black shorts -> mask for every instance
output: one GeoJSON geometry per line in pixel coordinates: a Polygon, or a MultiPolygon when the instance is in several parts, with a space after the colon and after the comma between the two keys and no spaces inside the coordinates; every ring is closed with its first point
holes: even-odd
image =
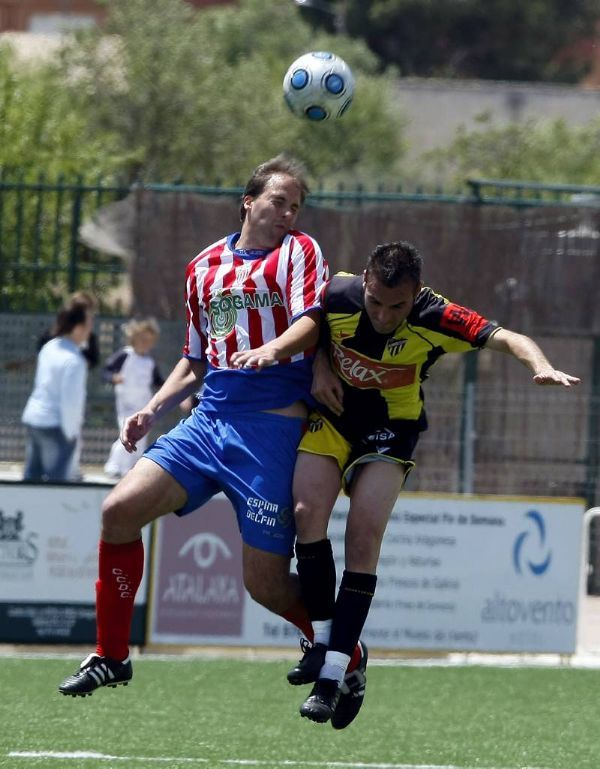
{"type": "Polygon", "coordinates": [[[407,420],[396,420],[380,427],[374,427],[363,434],[355,435],[350,439],[342,434],[331,422],[318,411],[313,411],[309,418],[308,428],[299,445],[299,451],[333,457],[337,462],[342,475],[342,486],[345,493],[349,492],[354,472],[358,465],[374,461],[386,461],[404,466],[404,479],[415,465],[412,456],[420,435],[423,430],[423,422],[407,420]]]}

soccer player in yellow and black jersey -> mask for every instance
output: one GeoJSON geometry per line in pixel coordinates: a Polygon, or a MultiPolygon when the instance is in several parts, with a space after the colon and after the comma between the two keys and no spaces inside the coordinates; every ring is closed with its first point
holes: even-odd
{"type": "Polygon", "coordinates": [[[297,566],[303,595],[314,628],[314,644],[287,677],[293,683],[316,682],[300,711],[301,715],[321,723],[330,719],[334,728],[344,728],[356,717],[364,699],[367,651],[362,641],[363,657],[359,668],[348,674],[347,666],[364,626],[376,585],[376,571],[382,538],[394,504],[413,462],[412,455],[420,433],[427,428],[421,385],[435,361],[443,354],[485,348],[511,354],[531,370],[535,384],[572,386],[580,379],[555,370],[536,343],[529,337],[501,328],[472,310],[450,302],[421,283],[422,258],[416,248],[405,240],[377,246],[369,257],[363,276],[336,274],[327,286],[322,304],[328,335],[314,363],[312,393],[323,406],[311,415],[309,429],[300,443],[294,479],[297,566]],[[327,533],[328,520],[341,487],[351,497],[345,536],[345,569],[336,600],[334,559],[327,533]]]}

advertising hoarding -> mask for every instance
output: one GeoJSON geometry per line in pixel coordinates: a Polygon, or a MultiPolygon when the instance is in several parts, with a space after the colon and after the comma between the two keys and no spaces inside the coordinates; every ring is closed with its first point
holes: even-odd
{"type": "MultiPolygon", "coordinates": [[[[575,651],[581,559],[581,540],[584,500],[535,498],[405,494],[398,499],[386,532],[378,569],[378,586],[363,636],[374,648],[571,653],[575,651]]],[[[226,498],[217,498],[182,520],[169,516],[158,522],[149,641],[154,643],[283,646],[297,644],[298,631],[251,600],[242,587],[241,546],[233,510],[226,498]]],[[[343,537],[349,499],[339,497],[329,527],[339,579],[343,570],[343,537]]]]}
{"type": "MultiPolygon", "coordinates": [[[[112,486],[82,484],[70,485],[33,484],[0,482],[0,642],[53,643],[95,643],[95,584],[98,572],[97,557],[100,526],[101,505],[112,486]]],[[[136,598],[131,642],[138,644],[145,641],[145,618],[147,585],[145,576],[136,598]]],[[[144,535],[147,558],[150,531],[147,526],[144,535]]]]}

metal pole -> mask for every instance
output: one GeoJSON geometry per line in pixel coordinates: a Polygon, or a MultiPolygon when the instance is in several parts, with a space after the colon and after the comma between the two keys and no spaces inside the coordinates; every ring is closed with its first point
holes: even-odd
{"type": "Polygon", "coordinates": [[[474,490],[474,475],[476,428],[476,392],[477,370],[478,363],[477,352],[473,351],[465,355],[464,360],[463,383],[461,411],[459,466],[459,492],[472,494],[474,490]]]}
{"type": "Polygon", "coordinates": [[[72,208],[71,231],[70,235],[71,239],[68,277],[69,291],[74,292],[77,288],[78,268],[77,259],[79,228],[81,223],[82,203],[82,189],[83,181],[82,177],[78,177],[78,184],[74,191],[74,196],[72,208]]]}
{"type": "Polygon", "coordinates": [[[600,337],[593,338],[592,371],[590,397],[588,417],[588,448],[586,460],[586,468],[585,491],[587,503],[591,508],[595,503],[596,491],[600,469],[600,337]]]}

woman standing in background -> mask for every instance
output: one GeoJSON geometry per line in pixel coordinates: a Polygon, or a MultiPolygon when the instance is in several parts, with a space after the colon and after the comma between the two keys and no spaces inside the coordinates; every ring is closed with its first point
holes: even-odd
{"type": "Polygon", "coordinates": [[[73,298],[59,310],[51,332],[52,338],[42,346],[38,356],[33,390],[23,412],[22,421],[27,427],[27,439],[24,481],[69,481],[69,472],[73,456],[82,427],[85,407],[88,364],[81,348],[89,341],[93,323],[93,311],[84,299],[73,298]]]}

